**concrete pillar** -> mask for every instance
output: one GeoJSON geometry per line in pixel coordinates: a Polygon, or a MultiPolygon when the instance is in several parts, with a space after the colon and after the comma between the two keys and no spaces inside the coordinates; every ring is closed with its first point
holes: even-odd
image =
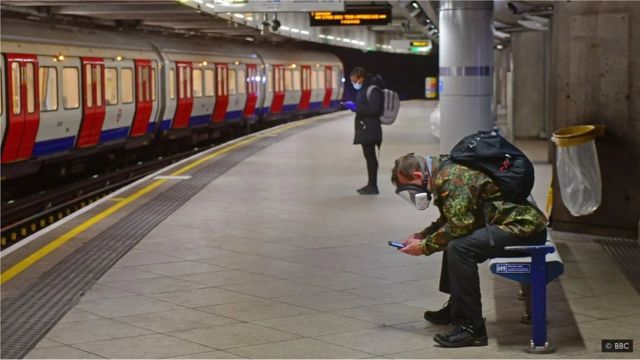
{"type": "Polygon", "coordinates": [[[478,130],[490,130],[493,125],[491,109],[493,86],[492,70],[493,66],[493,37],[491,26],[493,7],[493,1],[442,1],[439,15],[440,37],[439,59],[441,88],[440,99],[441,123],[440,153],[447,153],[463,137],[478,130]]]}

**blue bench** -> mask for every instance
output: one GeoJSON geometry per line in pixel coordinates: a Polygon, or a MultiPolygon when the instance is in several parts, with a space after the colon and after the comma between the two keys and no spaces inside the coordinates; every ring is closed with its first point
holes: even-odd
{"type": "Polygon", "coordinates": [[[530,253],[530,257],[496,258],[490,260],[490,269],[492,273],[531,287],[531,299],[532,337],[529,348],[524,350],[530,353],[550,353],[556,351],[547,339],[546,314],[546,284],[560,276],[564,271],[564,266],[554,244],[549,238],[545,245],[533,246],[514,246],[504,247],[508,250],[530,253]]]}

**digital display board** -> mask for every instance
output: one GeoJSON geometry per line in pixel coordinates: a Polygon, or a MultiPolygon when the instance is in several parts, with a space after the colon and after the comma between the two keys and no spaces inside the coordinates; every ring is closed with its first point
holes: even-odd
{"type": "Polygon", "coordinates": [[[386,25],[390,23],[392,18],[391,8],[383,7],[369,7],[365,8],[354,8],[341,12],[320,11],[312,12],[310,14],[310,26],[354,26],[377,25],[386,25]]]}

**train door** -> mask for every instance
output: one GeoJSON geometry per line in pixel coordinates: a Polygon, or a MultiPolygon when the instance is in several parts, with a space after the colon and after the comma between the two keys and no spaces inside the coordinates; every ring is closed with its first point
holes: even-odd
{"type": "Polygon", "coordinates": [[[4,60],[4,55],[0,55],[0,141],[4,144],[4,136],[7,125],[6,121],[5,100],[6,89],[4,80],[6,79],[5,73],[4,60]]]}
{"type": "Polygon", "coordinates": [[[135,70],[136,107],[134,119],[131,127],[130,136],[135,137],[145,135],[147,131],[152,109],[151,88],[151,60],[135,60],[135,70]]]}
{"type": "Polygon", "coordinates": [[[302,74],[301,82],[302,82],[301,86],[302,90],[300,100],[299,109],[303,110],[308,109],[311,97],[311,82],[310,78],[311,74],[311,67],[308,65],[301,66],[302,74]]]}
{"type": "Polygon", "coordinates": [[[216,63],[216,73],[215,71],[216,79],[216,100],[212,119],[214,123],[220,123],[224,121],[227,109],[229,102],[229,92],[228,65],[223,63],[216,63]]]}
{"type": "Polygon", "coordinates": [[[273,65],[273,98],[270,110],[271,113],[280,113],[283,108],[284,99],[285,95],[284,76],[284,65],[273,65]]]}
{"type": "Polygon", "coordinates": [[[258,73],[256,64],[246,64],[246,78],[247,90],[246,101],[243,113],[243,116],[250,117],[254,115],[258,96],[257,95],[258,91],[257,87],[258,87],[257,79],[258,73]]]}
{"type": "Polygon", "coordinates": [[[6,74],[7,94],[7,121],[2,149],[1,162],[6,163],[27,159],[31,157],[39,125],[39,97],[36,92],[38,88],[38,64],[37,57],[33,55],[17,54],[6,54],[7,70],[6,74]]]}
{"type": "Polygon", "coordinates": [[[77,148],[83,148],[93,146],[99,142],[101,132],[105,117],[106,109],[104,95],[104,60],[101,58],[81,58],[81,70],[83,102],[83,115],[76,145],[77,148]]]}
{"type": "Polygon", "coordinates": [[[191,83],[192,69],[192,62],[176,62],[178,96],[176,109],[173,124],[173,129],[185,128],[189,125],[189,121],[193,106],[192,87],[191,83]]]}
{"type": "Polygon", "coordinates": [[[325,93],[322,105],[323,108],[328,108],[330,105],[332,96],[333,88],[332,84],[333,84],[332,68],[330,65],[326,65],[328,66],[325,66],[325,74],[324,72],[325,80],[325,93]]]}

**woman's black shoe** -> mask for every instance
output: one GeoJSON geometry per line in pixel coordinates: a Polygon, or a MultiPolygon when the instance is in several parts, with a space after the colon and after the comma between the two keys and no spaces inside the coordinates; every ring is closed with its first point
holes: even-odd
{"type": "Polygon", "coordinates": [[[450,302],[448,301],[443,308],[437,311],[426,311],[424,314],[424,319],[434,324],[450,324],[452,321],[451,313],[450,302]]]}
{"type": "Polygon", "coordinates": [[[375,195],[379,194],[379,192],[377,186],[366,186],[362,188],[357,190],[358,193],[362,195],[375,195]]]}

